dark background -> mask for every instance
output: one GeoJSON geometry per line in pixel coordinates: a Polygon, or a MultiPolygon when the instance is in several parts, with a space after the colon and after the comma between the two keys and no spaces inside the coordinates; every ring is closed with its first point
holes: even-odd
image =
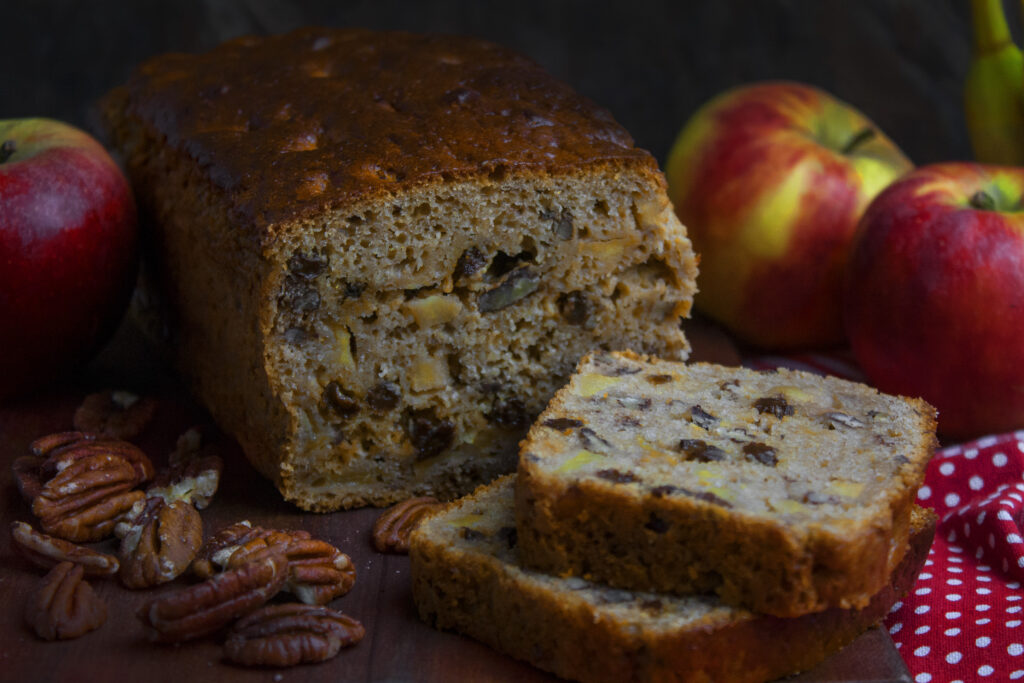
{"type": "MultiPolygon", "coordinates": [[[[435,0],[238,0],[125,1],[99,0],[3,0],[0,17],[0,118],[46,115],[89,127],[91,104],[109,88],[124,80],[134,64],[153,54],[168,51],[201,51],[236,35],[285,31],[306,24],[342,25],[472,34],[514,46],[610,110],[638,141],[662,160],[683,122],[702,102],[728,86],[759,79],[788,78],[816,84],[857,106],[877,122],[917,163],[970,157],[959,94],[970,55],[968,0],[573,0],[435,0]]],[[[1014,26],[1018,21],[1018,2],[1006,2],[1014,26]]]]}

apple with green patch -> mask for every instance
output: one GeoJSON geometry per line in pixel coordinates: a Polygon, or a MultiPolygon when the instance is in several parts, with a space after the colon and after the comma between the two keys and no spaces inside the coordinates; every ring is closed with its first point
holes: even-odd
{"type": "Polygon", "coordinates": [[[99,143],[81,130],[57,121],[39,118],[0,121],[0,400],[41,388],[89,357],[113,330],[124,310],[134,284],[137,264],[136,210],[130,187],[116,164],[99,143]]]}
{"type": "Polygon", "coordinates": [[[859,228],[845,277],[844,318],[853,353],[870,380],[882,391],[925,398],[939,410],[938,431],[945,436],[958,439],[1024,428],[1024,168],[956,162],[921,167],[890,186],[868,208],[859,228]]]}
{"type": "Polygon", "coordinates": [[[742,340],[764,348],[787,349],[825,346],[843,342],[840,301],[842,274],[858,220],[871,200],[886,186],[912,168],[911,162],[870,120],[849,105],[816,88],[792,82],[768,82],[739,87],[719,95],[696,112],[682,130],[669,155],[666,170],[671,198],[701,260],[695,307],[726,326],[742,340]]]}

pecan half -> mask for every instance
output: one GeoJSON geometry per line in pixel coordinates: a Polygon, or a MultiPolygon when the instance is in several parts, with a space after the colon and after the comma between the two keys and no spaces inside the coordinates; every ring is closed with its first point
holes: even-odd
{"type": "Polygon", "coordinates": [[[279,548],[268,548],[252,555],[241,567],[220,573],[202,583],[147,601],[136,615],[150,629],[149,638],[157,642],[180,642],[213,633],[238,618],[260,607],[278,593],[287,578],[288,559],[279,548]]]}
{"type": "Polygon", "coordinates": [[[325,604],[351,590],[356,578],[355,568],[349,557],[327,542],[310,538],[308,532],[286,532],[275,530],[262,530],[264,534],[236,548],[227,559],[226,568],[230,569],[245,563],[252,554],[266,548],[282,548],[289,562],[288,575],[283,590],[293,594],[306,604],[325,604]]]}
{"type": "Polygon", "coordinates": [[[310,534],[304,530],[285,531],[254,526],[246,520],[223,529],[208,540],[191,566],[194,574],[204,578],[214,575],[218,568],[233,569],[246,562],[255,553],[273,547],[284,552],[289,562],[288,578],[283,589],[295,595],[303,602],[309,604],[324,604],[348,592],[355,582],[355,568],[349,557],[327,542],[310,538],[310,534]]]}
{"type": "Polygon", "coordinates": [[[46,458],[33,455],[17,457],[12,463],[12,472],[15,483],[22,497],[27,503],[31,504],[41,491],[44,483],[42,472],[42,465],[46,458]]]}
{"type": "Polygon", "coordinates": [[[73,422],[75,429],[117,439],[131,439],[139,435],[150,422],[156,410],[157,404],[153,398],[141,397],[133,393],[121,390],[111,390],[88,395],[73,415],[73,422]]]}
{"type": "Polygon", "coordinates": [[[42,475],[44,480],[54,476],[76,460],[100,454],[120,457],[129,462],[136,474],[136,483],[142,483],[151,479],[155,473],[152,463],[142,450],[128,442],[81,432],[62,432],[41,437],[31,444],[30,449],[34,454],[46,457],[42,466],[42,475]]]}
{"type": "Polygon", "coordinates": [[[119,574],[122,584],[129,588],[147,588],[171,581],[187,570],[202,544],[202,522],[199,514],[191,504],[183,501],[168,502],[158,497],[151,497],[135,504],[126,520],[117,524],[115,532],[122,540],[120,549],[121,565],[119,574]]]}
{"type": "Polygon", "coordinates": [[[289,576],[283,589],[294,595],[302,602],[309,605],[323,605],[349,592],[355,583],[356,577],[355,567],[349,556],[325,541],[314,539],[295,539],[285,548],[289,563],[289,576]]]}
{"type": "Polygon", "coordinates": [[[247,666],[270,666],[285,667],[305,663],[322,662],[334,657],[341,649],[358,643],[364,637],[365,629],[359,622],[339,612],[320,606],[304,605],[291,603],[263,607],[240,620],[233,626],[225,643],[225,655],[230,661],[247,666]]]}
{"type": "MultiPolygon", "coordinates": [[[[311,538],[307,531],[283,532],[252,525],[247,519],[220,530],[205,542],[192,564],[192,572],[202,579],[210,578],[227,565],[232,555],[241,547],[256,543],[259,548],[271,545],[279,545],[283,548],[294,538],[311,538]]],[[[249,551],[257,549],[253,546],[249,551]]]]}
{"type": "Polygon", "coordinates": [[[107,609],[105,602],[96,596],[89,584],[83,580],[84,571],[82,566],[68,562],[60,562],[43,579],[38,590],[30,596],[25,609],[25,619],[38,636],[46,640],[73,639],[98,628],[106,621],[107,609]]]}
{"type": "Polygon", "coordinates": [[[33,503],[32,508],[45,532],[73,542],[91,542],[101,540],[111,533],[122,515],[129,511],[136,502],[144,498],[143,492],[131,490],[137,482],[137,474],[131,463],[117,455],[97,453],[73,460],[47,481],[33,503]]]}
{"type": "Polygon", "coordinates": [[[376,550],[383,553],[387,552],[401,554],[408,553],[410,536],[412,532],[425,517],[434,511],[444,506],[434,497],[418,497],[406,500],[387,509],[379,516],[374,525],[372,535],[373,544],[376,550]]]}
{"type": "Polygon", "coordinates": [[[28,523],[16,521],[11,524],[12,545],[19,553],[38,567],[49,569],[63,562],[70,562],[82,567],[86,576],[95,577],[110,577],[117,573],[120,561],[114,556],[71,543],[62,539],[37,532],[28,523]]]}
{"type": "Polygon", "coordinates": [[[200,510],[208,506],[217,490],[224,465],[222,457],[213,453],[210,445],[200,447],[200,436],[197,430],[189,430],[179,437],[175,451],[171,453],[169,467],[157,473],[147,491],[147,497],[160,497],[168,502],[181,501],[190,503],[200,510]]]}

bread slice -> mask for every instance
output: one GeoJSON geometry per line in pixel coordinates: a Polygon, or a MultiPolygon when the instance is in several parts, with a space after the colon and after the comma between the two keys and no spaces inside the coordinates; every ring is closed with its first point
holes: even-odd
{"type": "Polygon", "coordinates": [[[935,411],[924,401],[898,398],[850,381],[785,370],[763,372],[698,363],[689,365],[624,353],[597,352],[584,358],[569,385],[559,391],[522,444],[516,491],[516,518],[523,563],[548,572],[577,575],[624,588],[682,593],[717,593],[726,603],[780,616],[793,616],[830,607],[863,607],[884,585],[907,544],[910,511],[935,445],[935,411]]]}
{"type": "Polygon", "coordinates": [[[647,592],[631,592],[591,583],[577,577],[560,578],[524,569],[516,559],[516,536],[513,512],[513,482],[511,476],[479,490],[423,523],[413,534],[410,551],[413,595],[421,617],[429,624],[468,635],[510,655],[566,678],[588,682],[671,681],[764,681],[813,667],[886,615],[896,600],[911,587],[932,543],[935,515],[919,507],[913,511],[909,549],[885,586],[860,609],[832,609],[787,620],[724,606],[717,598],[704,596],[676,597],[647,592]]]}
{"type": "Polygon", "coordinates": [[[455,496],[515,466],[516,446],[530,424],[587,349],[625,347],[685,359],[689,348],[678,323],[690,310],[696,272],[691,246],[672,210],[658,165],[602,110],[509,49],[474,39],[346,29],[304,29],[286,35],[235,40],[202,55],[167,54],[145,63],[103,103],[112,144],[122,155],[148,226],[158,279],[170,309],[179,364],[197,394],[261,472],[275,481],[286,498],[311,511],[387,503],[415,495],[455,496]]]}

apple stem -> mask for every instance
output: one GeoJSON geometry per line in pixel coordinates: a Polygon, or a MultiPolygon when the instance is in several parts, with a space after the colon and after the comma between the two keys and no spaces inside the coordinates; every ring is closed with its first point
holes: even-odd
{"type": "Polygon", "coordinates": [[[979,190],[972,195],[969,200],[969,203],[972,208],[981,210],[990,211],[995,210],[996,206],[994,198],[988,193],[983,190],[979,190]]]}
{"type": "Polygon", "coordinates": [[[12,139],[7,139],[0,146],[0,164],[5,162],[16,152],[16,142],[12,139]]]}
{"type": "Polygon", "coordinates": [[[845,155],[852,153],[855,149],[865,142],[876,136],[876,130],[870,127],[866,127],[854,135],[846,144],[840,152],[845,155]]]}

